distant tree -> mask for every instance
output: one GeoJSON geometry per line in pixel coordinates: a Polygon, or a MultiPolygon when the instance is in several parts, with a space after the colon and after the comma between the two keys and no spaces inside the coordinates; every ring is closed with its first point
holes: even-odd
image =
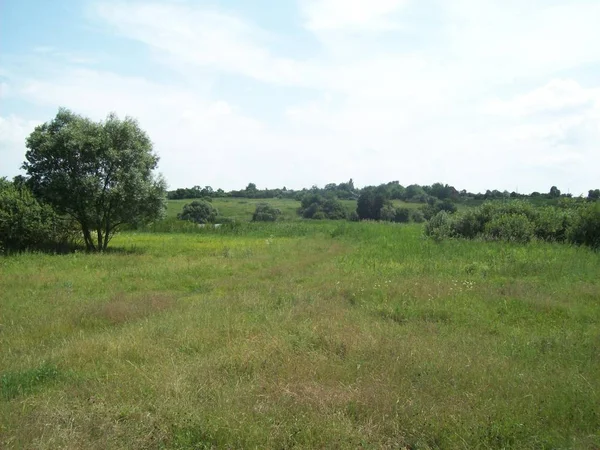
{"type": "Polygon", "coordinates": [[[301,206],[299,212],[304,218],[313,219],[325,219],[338,220],[347,218],[347,212],[342,203],[335,197],[326,198],[315,192],[311,192],[306,194],[305,194],[301,201],[301,206]]]}
{"type": "Polygon", "coordinates": [[[163,216],[165,208],[166,184],[162,178],[153,174],[158,162],[149,138],[134,119],[127,117],[122,121],[114,114],[110,114],[104,122],[94,122],[61,107],[53,120],[37,127],[27,139],[26,163],[22,164],[28,176],[27,183],[35,195],[55,208],[59,214],[67,214],[79,223],[87,249],[101,251],[106,249],[110,240],[119,227],[125,224],[138,224],[150,222],[163,216]]]}
{"type": "Polygon", "coordinates": [[[556,186],[552,186],[548,194],[549,198],[556,198],[560,197],[561,193],[561,192],[556,186]]]}
{"type": "Polygon", "coordinates": [[[600,199],[600,189],[596,189],[594,190],[589,190],[588,196],[587,199],[592,201],[600,199]]]}
{"type": "Polygon", "coordinates": [[[275,222],[281,214],[281,211],[267,203],[257,204],[255,211],[253,215],[253,221],[271,222],[275,222]]]}
{"type": "Polygon", "coordinates": [[[383,206],[380,211],[380,220],[385,221],[393,222],[395,218],[396,214],[396,209],[391,202],[383,206]]]}
{"type": "Polygon", "coordinates": [[[218,211],[210,202],[203,200],[196,200],[184,206],[182,212],[177,215],[180,220],[185,220],[199,224],[214,223],[218,215],[218,211]]]}
{"type": "Polygon", "coordinates": [[[361,220],[369,219],[372,220],[380,220],[381,216],[381,211],[386,203],[387,199],[386,191],[384,189],[374,188],[365,188],[360,195],[357,202],[357,208],[356,210],[361,220]]]}

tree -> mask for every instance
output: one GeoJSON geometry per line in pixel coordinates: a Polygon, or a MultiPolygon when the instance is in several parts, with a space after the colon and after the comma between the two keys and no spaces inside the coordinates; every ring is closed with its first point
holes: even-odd
{"type": "Polygon", "coordinates": [[[597,189],[593,190],[589,190],[587,199],[592,201],[600,199],[600,189],[597,189]]]}
{"type": "Polygon", "coordinates": [[[358,198],[357,205],[357,213],[361,220],[367,219],[376,220],[380,220],[381,216],[381,211],[387,201],[387,198],[385,189],[374,188],[365,188],[358,198]]]}
{"type": "Polygon", "coordinates": [[[219,211],[209,202],[205,200],[198,200],[185,205],[181,213],[177,214],[179,219],[201,224],[211,223],[215,221],[219,211]]]}
{"type": "Polygon", "coordinates": [[[38,198],[54,207],[57,213],[69,215],[79,223],[87,249],[91,251],[103,251],[119,227],[126,224],[136,225],[151,222],[163,216],[166,203],[166,185],[162,177],[153,175],[158,161],[149,137],[139,126],[136,120],[128,117],[121,120],[112,112],[104,122],[95,122],[61,107],[53,120],[37,127],[27,139],[26,144],[28,149],[23,167],[28,175],[27,183],[38,198]]]}
{"type": "Polygon", "coordinates": [[[556,198],[560,197],[561,193],[561,192],[556,186],[552,186],[549,193],[549,197],[552,198],[556,198]]]}
{"type": "Polygon", "coordinates": [[[281,210],[272,206],[267,203],[261,203],[257,204],[252,220],[256,222],[256,221],[269,222],[275,222],[281,214],[281,210]]]}

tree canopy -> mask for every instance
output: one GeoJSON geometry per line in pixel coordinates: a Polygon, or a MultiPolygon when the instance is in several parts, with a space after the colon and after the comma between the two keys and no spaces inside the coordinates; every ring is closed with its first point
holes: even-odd
{"type": "Polygon", "coordinates": [[[101,251],[106,249],[111,238],[119,227],[125,224],[135,225],[154,221],[163,215],[166,203],[166,184],[162,177],[153,174],[159,159],[154,152],[152,142],[136,121],[128,116],[122,120],[112,113],[102,122],[95,122],[61,107],[53,120],[37,127],[27,139],[26,144],[28,149],[23,167],[28,175],[27,182],[36,196],[54,207],[57,213],[69,215],[79,223],[87,249],[101,251]]]}

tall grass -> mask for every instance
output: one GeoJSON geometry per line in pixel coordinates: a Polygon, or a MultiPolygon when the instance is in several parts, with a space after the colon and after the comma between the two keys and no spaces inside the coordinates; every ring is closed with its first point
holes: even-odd
{"type": "Polygon", "coordinates": [[[0,259],[0,448],[124,448],[597,448],[600,444],[600,255],[584,248],[536,242],[521,244],[453,240],[437,243],[423,237],[422,227],[415,225],[313,221],[297,221],[188,229],[189,233],[131,232],[116,236],[112,252],[100,255],[78,253],[67,255],[25,254],[0,259]]]}

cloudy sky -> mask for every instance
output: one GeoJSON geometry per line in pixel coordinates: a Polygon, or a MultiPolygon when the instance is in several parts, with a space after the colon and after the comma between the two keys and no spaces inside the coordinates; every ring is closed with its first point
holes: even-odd
{"type": "Polygon", "coordinates": [[[1,0],[0,5],[0,176],[16,176],[25,154],[24,139],[37,124],[51,119],[60,105],[100,121],[111,111],[136,117],[152,139],[161,158],[159,167],[172,188],[196,185],[238,189],[253,181],[260,187],[300,188],[353,179],[358,186],[397,180],[402,184],[444,182],[473,191],[491,189],[547,192],[553,184],[576,195],[600,186],[600,0],[171,0],[163,1],[1,0]]]}

